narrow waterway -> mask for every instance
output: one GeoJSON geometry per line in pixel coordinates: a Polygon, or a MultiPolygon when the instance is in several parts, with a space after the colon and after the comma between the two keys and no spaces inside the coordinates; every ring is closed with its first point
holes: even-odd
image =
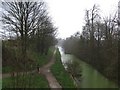
{"type": "Polygon", "coordinates": [[[61,59],[64,66],[66,68],[65,64],[66,62],[70,62],[70,60],[78,60],[81,66],[82,73],[81,71],[82,76],[80,82],[79,80],[79,84],[77,81],[77,85],[78,84],[80,88],[117,88],[117,85],[113,82],[109,80],[100,73],[98,71],[88,64],[80,60],[74,56],[69,54],[65,54],[63,49],[60,47],[58,47],[61,55],[61,59]]]}

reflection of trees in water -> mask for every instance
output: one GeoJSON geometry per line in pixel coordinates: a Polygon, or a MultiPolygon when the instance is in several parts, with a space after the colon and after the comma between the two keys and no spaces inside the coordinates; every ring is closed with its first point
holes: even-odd
{"type": "Polygon", "coordinates": [[[66,67],[67,65],[67,70],[72,76],[76,83],[77,83],[78,85],[81,80],[82,73],[81,75],[82,71],[82,69],[80,63],[76,60],[70,60],[70,61],[65,63],[66,67]]]}

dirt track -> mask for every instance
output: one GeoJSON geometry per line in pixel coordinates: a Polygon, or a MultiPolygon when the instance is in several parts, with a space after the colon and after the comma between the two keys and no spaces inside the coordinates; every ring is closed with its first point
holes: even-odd
{"type": "MultiPolygon", "coordinates": [[[[53,75],[50,70],[50,68],[55,62],[55,60],[56,48],[51,59],[47,64],[40,68],[39,69],[39,74],[41,74],[45,76],[49,84],[49,87],[52,88],[62,88],[56,79],[53,75]]],[[[2,74],[2,78],[10,77],[12,74],[10,73],[6,74],[2,74]]],[[[37,71],[35,70],[27,72],[27,74],[31,73],[35,73],[37,71]]],[[[22,75],[24,73],[25,72],[20,72],[18,73],[22,75]]],[[[18,74],[15,72],[14,75],[15,76],[18,74]]]]}
{"type": "Polygon", "coordinates": [[[53,75],[50,70],[50,67],[54,64],[55,60],[55,58],[56,50],[55,50],[51,59],[49,63],[45,65],[41,68],[39,69],[39,73],[44,75],[48,81],[50,88],[62,88],[59,83],[58,83],[56,79],[53,75]]]}

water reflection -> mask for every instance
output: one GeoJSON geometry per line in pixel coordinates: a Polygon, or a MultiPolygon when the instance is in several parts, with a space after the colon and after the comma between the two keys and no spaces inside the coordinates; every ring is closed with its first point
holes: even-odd
{"type": "Polygon", "coordinates": [[[61,55],[61,59],[63,64],[66,69],[67,67],[66,63],[69,62],[71,62],[73,60],[79,61],[79,62],[81,66],[80,68],[82,69],[82,72],[79,73],[82,73],[82,76],[80,80],[77,79],[76,81],[79,87],[84,88],[117,88],[117,85],[113,82],[104,77],[104,76],[91,66],[88,64],[78,59],[72,55],[68,54],[65,54],[63,49],[60,47],[58,47],[61,55]]]}

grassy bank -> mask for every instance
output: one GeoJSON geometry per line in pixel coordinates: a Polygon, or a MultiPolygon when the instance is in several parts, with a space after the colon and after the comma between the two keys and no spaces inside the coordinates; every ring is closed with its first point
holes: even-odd
{"type": "MultiPolygon", "coordinates": [[[[23,76],[24,75],[19,75],[15,77],[11,77],[5,78],[2,79],[2,87],[5,88],[48,88],[48,83],[46,79],[42,75],[35,73],[31,73],[33,74],[26,74],[23,76]]],[[[53,47],[51,47],[48,52],[48,55],[40,55],[40,54],[33,51],[31,51],[27,52],[28,56],[33,63],[31,63],[27,62],[30,63],[26,65],[28,65],[27,68],[28,71],[35,69],[36,69],[37,66],[41,67],[45,64],[49,62],[50,59],[49,59],[52,55],[55,48],[53,47]]],[[[6,66],[2,68],[2,70],[4,73],[13,72],[16,70],[14,68],[18,67],[16,66],[14,67],[10,66],[6,66]]],[[[23,70],[18,70],[21,71],[23,70]]]]}
{"type": "Polygon", "coordinates": [[[28,76],[28,74],[23,76],[13,77],[3,78],[2,83],[2,88],[48,88],[49,86],[48,87],[48,82],[46,80],[42,75],[35,73],[34,74],[30,74],[28,76]],[[18,80],[18,84],[17,82],[18,80]]]}
{"type": "Polygon", "coordinates": [[[49,59],[52,55],[55,48],[56,47],[50,47],[47,55],[42,54],[44,55],[42,55],[38,53],[31,51],[27,52],[29,53],[28,56],[30,58],[35,62],[32,68],[33,69],[34,69],[38,66],[41,67],[49,62],[50,59],[49,59]]]}
{"type": "Polygon", "coordinates": [[[59,50],[57,50],[55,58],[56,59],[55,63],[51,68],[52,73],[53,73],[60,85],[64,88],[75,88],[75,85],[73,80],[70,76],[68,72],[65,71],[67,70],[65,70],[63,65],[62,64],[61,60],[61,56],[59,52],[59,50]]]}
{"type": "MultiPolygon", "coordinates": [[[[36,52],[31,50],[27,51],[27,56],[29,60],[30,61],[27,61],[26,65],[26,69],[29,71],[35,69],[36,69],[37,66],[41,67],[45,64],[49,62],[49,58],[51,57],[53,52],[55,48],[54,47],[50,47],[47,55],[42,55],[36,52]]],[[[24,68],[22,68],[22,65],[20,66],[16,64],[18,62],[14,62],[16,60],[13,60],[13,63],[15,65],[12,65],[8,64],[3,66],[2,69],[2,73],[7,73],[19,71],[17,72],[21,71],[20,72],[24,70],[24,68]]],[[[10,59],[8,62],[12,63],[12,62],[10,59]]],[[[19,56],[15,57],[18,58],[19,58],[19,56]]],[[[15,56],[11,56],[9,57],[13,57],[15,56]]]]}

